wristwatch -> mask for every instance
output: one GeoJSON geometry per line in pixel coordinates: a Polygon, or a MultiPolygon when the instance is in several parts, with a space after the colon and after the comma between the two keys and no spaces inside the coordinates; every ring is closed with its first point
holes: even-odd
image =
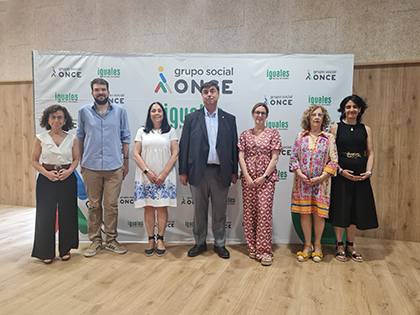
{"type": "Polygon", "coordinates": [[[149,168],[145,169],[144,172],[143,170],[144,174],[148,174],[147,173],[149,170],[149,168]]]}
{"type": "Polygon", "coordinates": [[[266,180],[267,178],[268,180],[269,176],[265,174],[263,176],[266,180]]]}

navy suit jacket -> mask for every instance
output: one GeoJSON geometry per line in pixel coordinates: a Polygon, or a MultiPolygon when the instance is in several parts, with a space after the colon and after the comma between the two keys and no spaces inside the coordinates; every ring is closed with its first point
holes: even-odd
{"type": "MultiPolygon", "coordinates": [[[[205,118],[204,108],[203,108],[185,116],[185,121],[179,145],[179,174],[186,174],[191,185],[197,186],[203,178],[207,165],[209,150],[209,144],[205,118]]],[[[236,118],[232,115],[218,108],[218,131],[217,136],[216,149],[220,162],[222,181],[223,187],[229,187],[231,183],[232,174],[238,174],[238,149],[237,145],[238,139],[237,133],[236,118]]]]}

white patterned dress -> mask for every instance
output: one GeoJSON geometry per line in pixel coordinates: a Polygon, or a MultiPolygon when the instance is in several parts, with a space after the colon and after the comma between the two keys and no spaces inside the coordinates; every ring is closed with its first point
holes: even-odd
{"type": "MultiPolygon", "coordinates": [[[[147,177],[137,165],[136,170],[134,192],[135,208],[142,208],[146,206],[161,207],[177,207],[176,180],[176,171],[174,166],[170,171],[162,185],[158,186],[151,183],[147,177]]],[[[140,127],[134,140],[142,142],[141,156],[149,169],[158,177],[166,165],[171,155],[171,140],[178,140],[175,129],[171,128],[169,132],[162,134],[160,130],[151,130],[148,134],[144,132],[144,127],[140,127]]]]}

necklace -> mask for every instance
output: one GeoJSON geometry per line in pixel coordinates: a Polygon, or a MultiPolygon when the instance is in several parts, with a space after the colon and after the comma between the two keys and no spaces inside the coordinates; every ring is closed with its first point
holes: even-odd
{"type": "Polygon", "coordinates": [[[349,126],[350,126],[351,133],[352,132],[354,131],[353,126],[354,125],[349,125],[346,120],[342,121],[349,126]]]}

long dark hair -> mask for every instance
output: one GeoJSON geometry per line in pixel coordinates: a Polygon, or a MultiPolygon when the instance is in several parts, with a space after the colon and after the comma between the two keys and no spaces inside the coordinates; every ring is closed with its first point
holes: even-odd
{"type": "Polygon", "coordinates": [[[340,120],[342,122],[345,118],[345,108],[346,104],[350,101],[353,101],[357,106],[360,110],[360,111],[357,117],[357,122],[359,123],[364,112],[368,107],[364,100],[360,97],[357,95],[353,94],[344,98],[340,104],[339,110],[337,111],[341,113],[340,120]]]}
{"type": "Polygon", "coordinates": [[[149,107],[145,126],[144,131],[145,133],[149,133],[154,127],[154,125],[152,121],[150,111],[151,113],[151,109],[154,104],[158,104],[161,108],[163,112],[163,118],[161,124],[161,133],[163,134],[169,132],[171,128],[169,124],[167,119],[167,115],[165,110],[163,106],[160,102],[153,102],[149,107]]]}

